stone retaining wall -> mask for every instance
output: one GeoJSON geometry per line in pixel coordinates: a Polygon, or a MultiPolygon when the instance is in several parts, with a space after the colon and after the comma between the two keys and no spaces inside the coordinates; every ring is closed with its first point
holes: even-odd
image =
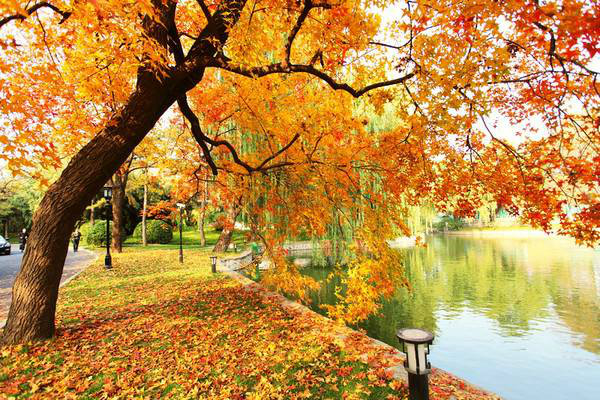
{"type": "Polygon", "coordinates": [[[234,271],[239,270],[249,264],[252,260],[252,252],[253,251],[249,250],[242,253],[238,256],[230,258],[218,260],[218,267],[224,270],[229,271],[234,271]]]}

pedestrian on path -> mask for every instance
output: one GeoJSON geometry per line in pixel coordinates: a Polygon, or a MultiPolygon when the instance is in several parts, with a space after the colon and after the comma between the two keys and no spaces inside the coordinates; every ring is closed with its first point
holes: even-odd
{"type": "Polygon", "coordinates": [[[19,236],[20,244],[20,250],[23,252],[25,248],[28,237],[28,234],[26,228],[23,228],[23,229],[19,236]]]}
{"type": "Polygon", "coordinates": [[[78,228],[76,228],[76,229],[72,236],[73,248],[74,252],[77,252],[78,250],[79,243],[81,238],[81,234],[78,228]]]}

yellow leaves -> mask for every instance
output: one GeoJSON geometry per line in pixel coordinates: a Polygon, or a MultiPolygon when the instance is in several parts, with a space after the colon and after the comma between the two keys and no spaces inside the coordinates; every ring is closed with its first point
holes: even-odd
{"type": "MultiPolygon", "coordinates": [[[[6,377],[0,386],[0,397],[18,396],[35,399],[92,397],[105,398],[135,398],[264,399],[367,399],[376,389],[381,398],[403,398],[406,394],[404,385],[395,381],[381,368],[392,360],[363,334],[336,327],[327,319],[283,307],[280,302],[261,290],[252,290],[231,279],[210,274],[208,252],[193,252],[181,265],[171,250],[158,251],[127,252],[114,256],[114,269],[108,275],[100,263],[93,265],[75,280],[61,290],[58,317],[58,334],[55,340],[0,348],[0,376],[6,377]],[[360,360],[368,355],[368,362],[360,360]]],[[[463,394],[473,391],[455,378],[438,373],[434,378],[445,391],[463,394]]],[[[473,392],[481,399],[490,398],[483,392],[473,392]]]]}
{"type": "Polygon", "coordinates": [[[384,111],[384,105],[389,102],[394,98],[390,92],[391,91],[385,90],[380,90],[373,93],[369,95],[369,99],[374,107],[376,115],[382,115],[384,111]]]}

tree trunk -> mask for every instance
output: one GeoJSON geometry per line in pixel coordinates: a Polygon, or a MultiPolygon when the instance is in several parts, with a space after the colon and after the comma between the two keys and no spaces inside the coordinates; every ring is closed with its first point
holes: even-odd
{"type": "Polygon", "coordinates": [[[143,246],[147,246],[146,226],[147,200],[147,184],[144,184],[143,206],[142,219],[142,242],[143,246]]]}
{"type": "Polygon", "coordinates": [[[239,202],[227,209],[227,220],[224,225],[224,228],[219,237],[213,249],[213,252],[225,252],[228,248],[231,242],[232,238],[235,228],[235,223],[237,218],[241,211],[241,206],[239,202]]]}
{"type": "Polygon", "coordinates": [[[90,225],[92,225],[93,226],[95,222],[94,217],[94,200],[91,201],[90,214],[90,225]]]}
{"type": "MultiPolygon", "coordinates": [[[[134,149],[177,98],[195,86],[202,79],[206,64],[211,61],[218,47],[226,43],[229,30],[236,23],[245,4],[245,0],[237,0],[217,10],[180,67],[169,72],[158,81],[153,71],[141,67],[138,73],[136,88],[119,112],[112,116],[104,128],[73,157],[58,179],[48,189],[35,213],[26,251],[22,261],[21,269],[13,285],[11,305],[1,341],[7,345],[52,337],[55,330],[55,313],[59,285],[68,248],[69,240],[76,221],[100,189],[127,159],[134,149]]],[[[165,19],[156,24],[152,18],[144,18],[144,32],[167,48],[168,19],[175,12],[174,3],[167,3],[169,10],[164,10],[164,4],[157,0],[155,4],[160,17],[165,19]]]]}
{"type": "Polygon", "coordinates": [[[208,202],[208,183],[209,182],[205,181],[204,190],[204,197],[201,212],[200,210],[199,221],[198,223],[201,239],[200,243],[202,247],[206,246],[206,240],[205,231],[204,227],[205,223],[206,210],[208,202]]]}
{"type": "Polygon", "coordinates": [[[105,129],[98,134],[73,157],[58,179],[47,191],[34,215],[32,228],[20,271],[15,281],[12,292],[12,301],[2,338],[3,342],[9,344],[53,337],[55,329],[54,320],[57,296],[70,236],[76,221],[95,195],[121,165],[160,117],[174,102],[178,94],[185,88],[162,85],[153,78],[152,82],[138,86],[121,113],[114,116],[105,129]]]}
{"type": "Polygon", "coordinates": [[[202,208],[199,215],[199,220],[198,224],[200,233],[200,246],[202,247],[206,246],[206,239],[204,226],[205,224],[205,215],[206,211],[204,206],[202,208]]]}
{"type": "Polygon", "coordinates": [[[215,245],[213,249],[213,252],[225,252],[228,248],[231,242],[234,230],[234,228],[232,227],[226,226],[221,233],[218,240],[215,245]]]}
{"type": "Polygon", "coordinates": [[[112,231],[111,235],[112,237],[111,246],[114,252],[118,253],[122,253],[123,233],[123,210],[125,202],[125,179],[117,172],[112,179],[113,184],[112,201],[111,199],[112,207],[112,231]]]}
{"type": "Polygon", "coordinates": [[[7,238],[8,238],[8,233],[9,221],[10,220],[6,219],[4,221],[4,237],[7,238]]]}

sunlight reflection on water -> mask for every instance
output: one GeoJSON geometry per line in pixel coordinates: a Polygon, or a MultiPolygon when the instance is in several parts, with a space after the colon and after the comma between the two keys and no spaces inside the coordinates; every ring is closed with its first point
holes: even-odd
{"type": "MultiPolygon", "coordinates": [[[[396,346],[395,330],[401,327],[420,327],[433,331],[436,336],[431,355],[432,363],[486,389],[493,391],[508,399],[600,399],[600,251],[579,247],[568,239],[550,238],[487,239],[451,236],[434,236],[427,239],[428,247],[403,250],[408,277],[414,290],[410,293],[403,289],[398,290],[394,298],[384,304],[381,316],[373,316],[359,326],[371,336],[396,346]]],[[[317,304],[335,302],[334,290],[339,278],[325,285],[313,297],[317,304]]],[[[322,281],[328,273],[328,268],[312,267],[303,271],[322,281]]]]}

